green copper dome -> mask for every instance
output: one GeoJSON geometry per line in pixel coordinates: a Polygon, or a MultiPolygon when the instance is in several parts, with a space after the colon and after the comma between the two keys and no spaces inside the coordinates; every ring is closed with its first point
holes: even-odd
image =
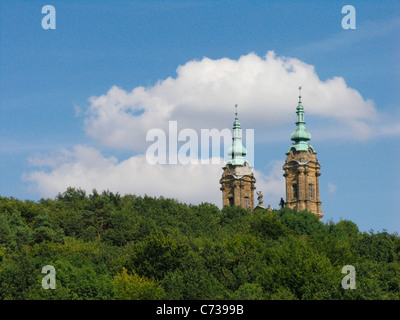
{"type": "MultiPolygon", "coordinates": [[[[307,151],[309,147],[310,148],[314,149],[312,147],[308,142],[311,138],[311,134],[307,131],[305,127],[304,114],[304,109],[301,100],[301,92],[299,95],[299,100],[298,105],[296,109],[296,127],[295,131],[291,134],[291,140],[294,141],[291,147],[289,149],[294,148],[298,151],[307,151]]],[[[301,90],[301,87],[299,87],[299,90],[301,90]]]]}
{"type": "MultiPolygon", "coordinates": [[[[242,142],[242,136],[241,127],[240,123],[238,119],[238,114],[236,109],[235,116],[235,120],[233,124],[233,131],[232,146],[231,146],[228,151],[228,155],[232,158],[226,163],[234,165],[244,165],[247,161],[245,157],[247,153],[247,151],[243,145],[242,142]]],[[[235,105],[235,108],[237,108],[237,105],[235,105]]]]}

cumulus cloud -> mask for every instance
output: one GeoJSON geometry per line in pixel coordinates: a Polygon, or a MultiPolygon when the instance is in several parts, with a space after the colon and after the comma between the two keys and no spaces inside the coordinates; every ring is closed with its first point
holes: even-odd
{"type": "MultiPolygon", "coordinates": [[[[148,195],[157,197],[162,196],[177,199],[184,202],[196,204],[203,202],[213,203],[221,207],[222,201],[219,180],[222,174],[221,164],[212,164],[212,158],[209,164],[202,164],[150,165],[145,155],[137,155],[120,162],[114,157],[104,157],[99,150],[86,146],[79,145],[74,147],[72,151],[63,150],[58,154],[50,157],[30,158],[31,165],[40,166],[51,170],[38,170],[25,175],[24,180],[33,182],[35,191],[48,197],[53,197],[71,187],[81,188],[90,193],[94,189],[99,191],[108,190],[122,194],[148,195]]],[[[282,175],[282,169],[283,161],[271,161],[270,166],[270,172],[268,176],[259,171],[254,170],[257,181],[257,190],[263,192],[265,203],[276,207],[280,197],[284,197],[284,181],[282,175]]],[[[222,164],[224,159],[215,159],[222,164]]]]}
{"type": "Polygon", "coordinates": [[[285,180],[284,180],[282,167],[284,163],[284,160],[273,160],[269,162],[269,172],[267,175],[262,172],[258,170],[253,170],[256,178],[256,185],[257,191],[261,191],[264,197],[264,202],[265,206],[269,205],[274,208],[278,208],[278,205],[281,197],[285,199],[286,194],[285,187],[285,180]]]}
{"type": "MultiPolygon", "coordinates": [[[[210,202],[222,206],[222,197],[219,182],[222,172],[221,164],[212,164],[213,160],[222,164],[224,159],[210,159],[210,164],[200,164],[150,165],[145,155],[137,155],[120,162],[114,157],[104,157],[99,150],[91,147],[78,145],[74,147],[72,151],[62,150],[59,154],[48,157],[34,157],[29,160],[33,166],[40,166],[47,169],[38,170],[24,175],[24,180],[34,183],[34,191],[47,197],[55,197],[58,193],[62,193],[69,187],[81,188],[90,193],[94,188],[99,191],[108,190],[122,194],[148,195],[157,197],[162,196],[177,199],[184,202],[193,203],[210,202]]],[[[262,191],[266,203],[273,205],[279,203],[279,198],[284,196],[284,181],[282,175],[282,169],[283,161],[272,161],[270,164],[271,170],[268,176],[260,171],[254,170],[257,181],[257,190],[262,191]]]]}
{"type": "Polygon", "coordinates": [[[35,183],[32,187],[37,192],[48,197],[53,197],[60,192],[64,192],[69,187],[78,187],[90,192],[95,188],[99,191],[108,190],[122,194],[130,194],[169,197],[192,203],[209,202],[217,204],[221,202],[221,193],[219,189],[219,180],[222,173],[221,165],[212,164],[204,165],[199,164],[153,165],[149,164],[145,155],[137,155],[120,162],[114,157],[104,157],[99,150],[91,147],[78,145],[74,147],[72,151],[62,151],[59,155],[41,159],[31,158],[32,165],[42,165],[45,169],[35,171],[25,175],[24,180],[35,183]]]}
{"type": "Polygon", "coordinates": [[[367,122],[376,119],[377,114],[372,101],[363,99],[359,92],[347,86],[345,80],[339,76],[325,81],[320,80],[313,66],[294,58],[280,57],[270,50],[264,58],[252,53],[242,56],[237,60],[225,58],[214,60],[207,58],[197,61],[190,61],[177,68],[177,74],[175,78],[170,77],[150,87],[136,87],[130,92],[114,86],[104,95],[90,98],[85,120],[86,133],[106,146],[142,152],[148,145],[145,140],[146,133],[153,128],[168,129],[168,120],[176,120],[180,129],[191,128],[198,130],[202,128],[226,128],[231,126],[234,105],[238,103],[241,122],[247,127],[255,129],[259,135],[266,134],[281,124],[295,121],[295,108],[297,104],[297,87],[302,84],[303,103],[307,115],[315,115],[323,119],[331,119],[338,120],[334,123],[335,129],[355,138],[364,138],[372,133],[367,122]]]}
{"type": "MultiPolygon", "coordinates": [[[[47,157],[37,156],[30,159],[32,165],[38,168],[24,176],[25,180],[31,183],[31,188],[42,196],[51,197],[71,186],[83,188],[89,192],[93,189],[141,195],[172,197],[184,202],[197,203],[204,201],[222,205],[219,181],[222,173],[221,164],[223,160],[218,158],[217,164],[150,164],[145,155],[145,151],[153,142],[146,141],[146,135],[152,129],[163,129],[168,136],[169,121],[177,121],[178,131],[187,128],[197,130],[215,128],[219,130],[231,127],[233,121],[234,105],[239,104],[240,120],[244,129],[255,129],[255,137],[260,136],[274,137],[273,130],[280,130],[280,125],[295,121],[295,110],[297,103],[297,86],[302,85],[303,102],[307,115],[313,115],[322,119],[335,119],[333,129],[346,137],[362,138],[373,134],[368,121],[376,119],[377,115],[372,101],[366,100],[354,89],[348,87],[342,77],[336,77],[321,82],[313,66],[294,58],[278,57],[274,52],[269,52],[264,58],[252,53],[235,60],[224,58],[216,60],[205,58],[198,61],[190,61],[179,67],[175,78],[169,77],[150,87],[136,87],[130,92],[115,86],[103,95],[89,98],[89,106],[85,111],[80,107],[75,106],[77,113],[84,117],[84,127],[87,134],[100,142],[102,146],[111,147],[120,150],[131,150],[133,155],[128,159],[120,161],[115,157],[105,157],[99,150],[92,147],[79,145],[70,150],[61,150],[58,154],[47,157]]],[[[257,191],[263,191],[265,203],[275,207],[285,193],[282,172],[283,161],[270,161],[269,170],[255,171],[257,191]]],[[[327,133],[329,129],[324,122],[323,128],[327,133]]]]}

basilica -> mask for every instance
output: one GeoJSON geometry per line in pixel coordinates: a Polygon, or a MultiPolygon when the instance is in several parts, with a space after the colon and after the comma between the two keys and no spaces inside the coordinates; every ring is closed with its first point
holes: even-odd
{"type": "MultiPolygon", "coordinates": [[[[286,154],[286,158],[283,168],[285,180],[286,192],[286,201],[282,200],[281,206],[286,206],[299,211],[306,210],[314,214],[320,219],[323,217],[319,192],[319,179],[321,166],[316,156],[316,152],[309,142],[311,135],[306,129],[305,125],[304,110],[301,99],[301,87],[300,87],[299,99],[296,111],[296,127],[290,138],[293,142],[286,154]]],[[[232,145],[228,151],[229,159],[224,167],[222,177],[220,180],[223,202],[223,206],[240,206],[249,210],[253,210],[259,207],[263,208],[262,197],[261,192],[258,192],[259,196],[259,203],[255,207],[254,191],[256,188],[256,179],[254,175],[253,170],[246,158],[247,151],[243,145],[242,140],[241,126],[238,118],[238,114],[236,109],[233,130],[232,145]]]]}

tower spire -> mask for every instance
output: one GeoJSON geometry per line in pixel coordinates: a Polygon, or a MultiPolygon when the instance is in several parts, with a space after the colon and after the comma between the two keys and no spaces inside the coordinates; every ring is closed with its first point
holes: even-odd
{"type": "Polygon", "coordinates": [[[238,117],[238,105],[235,103],[235,119],[233,125],[233,129],[232,144],[228,151],[230,158],[222,169],[224,170],[220,180],[223,206],[239,206],[245,209],[253,210],[254,206],[254,190],[256,189],[255,184],[256,180],[252,169],[246,159],[247,152],[242,143],[242,132],[240,123],[238,117]]]}
{"type": "Polygon", "coordinates": [[[301,90],[302,88],[300,85],[299,90],[299,100],[298,105],[296,109],[296,128],[294,132],[293,132],[291,136],[291,140],[294,141],[292,146],[290,147],[292,148],[294,147],[297,151],[304,150],[302,151],[307,151],[309,147],[313,148],[312,147],[308,142],[311,138],[311,134],[306,130],[304,118],[304,110],[301,99],[302,98],[301,94],[301,90]]]}
{"type": "Polygon", "coordinates": [[[283,166],[286,189],[286,200],[285,205],[290,208],[295,208],[299,211],[306,210],[314,214],[320,219],[324,216],[321,210],[321,204],[319,192],[319,179],[321,166],[318,161],[315,151],[308,141],[311,139],[311,134],[305,129],[304,110],[302,103],[302,96],[301,87],[299,87],[299,99],[296,111],[296,128],[291,137],[293,143],[288,152],[286,153],[287,157],[283,166]]]}
{"type": "Polygon", "coordinates": [[[238,117],[238,113],[237,109],[239,105],[235,104],[235,119],[233,125],[233,131],[232,146],[231,146],[228,151],[228,155],[232,158],[227,162],[234,165],[244,165],[247,161],[245,158],[247,152],[245,148],[242,143],[242,132],[240,123],[238,117]]]}

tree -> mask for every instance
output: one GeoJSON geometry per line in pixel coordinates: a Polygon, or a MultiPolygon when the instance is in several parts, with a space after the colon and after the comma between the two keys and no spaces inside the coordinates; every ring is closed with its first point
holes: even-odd
{"type": "Polygon", "coordinates": [[[157,279],[162,279],[170,270],[174,270],[179,267],[181,261],[187,253],[188,249],[187,245],[178,243],[168,235],[166,236],[162,233],[155,234],[151,234],[135,245],[135,253],[132,257],[130,263],[130,270],[136,270],[141,275],[157,279]]]}
{"type": "Polygon", "coordinates": [[[165,299],[166,295],[163,288],[155,281],[149,279],[145,277],[141,277],[135,273],[129,275],[124,267],[121,273],[117,273],[114,277],[113,282],[115,289],[115,298],[122,300],[156,300],[165,299]]]}
{"type": "Polygon", "coordinates": [[[233,295],[233,299],[238,300],[261,300],[265,299],[265,295],[260,284],[256,283],[245,283],[239,287],[237,291],[235,291],[233,295]]]}
{"type": "Polygon", "coordinates": [[[300,235],[308,235],[312,233],[317,232],[323,227],[319,220],[317,216],[307,211],[299,211],[293,210],[285,207],[279,211],[282,224],[289,228],[293,234],[300,235]]]}
{"type": "Polygon", "coordinates": [[[0,299],[225,299],[400,299],[400,239],[397,233],[379,232],[360,232],[356,224],[348,220],[321,222],[311,213],[284,208],[270,212],[263,210],[248,211],[240,207],[226,207],[220,210],[212,204],[188,205],[173,199],[128,195],[121,197],[108,191],[99,193],[95,190],[89,195],[79,189],[69,188],[54,199],[42,199],[37,202],[0,197],[0,299]],[[56,271],[56,290],[43,290],[41,268],[46,265],[53,265],[56,271]],[[353,265],[356,271],[356,290],[345,290],[340,286],[344,276],[341,272],[344,265],[353,265]]]}
{"type": "Polygon", "coordinates": [[[259,279],[265,291],[271,293],[281,292],[283,287],[291,291],[297,299],[334,299],[337,295],[341,280],[340,270],[333,268],[328,258],[320,254],[310,246],[304,238],[291,236],[281,241],[281,244],[267,250],[265,255],[266,261],[266,267],[263,271],[259,279]]]}

